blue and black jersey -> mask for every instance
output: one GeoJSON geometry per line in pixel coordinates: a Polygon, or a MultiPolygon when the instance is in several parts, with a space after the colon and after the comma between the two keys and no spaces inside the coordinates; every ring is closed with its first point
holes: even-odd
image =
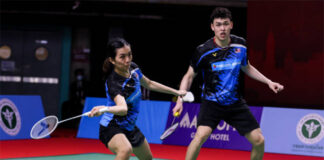
{"type": "Polygon", "coordinates": [[[248,62],[247,53],[246,43],[244,39],[235,35],[231,35],[230,38],[231,41],[229,46],[224,48],[217,46],[213,38],[210,39],[203,44],[197,47],[196,51],[193,55],[191,63],[195,73],[202,72],[203,80],[202,95],[202,99],[213,101],[221,105],[230,105],[235,103],[241,98],[241,94],[239,89],[240,66],[246,66],[248,62]]]}
{"type": "Polygon", "coordinates": [[[108,125],[112,120],[123,129],[130,131],[134,129],[137,118],[139,111],[139,105],[141,98],[141,94],[140,81],[143,75],[141,71],[135,63],[132,63],[130,67],[130,77],[126,78],[120,75],[113,71],[108,77],[105,84],[106,88],[107,106],[115,106],[114,98],[119,94],[125,98],[127,103],[128,111],[126,116],[121,116],[115,115],[111,113],[104,113],[101,119],[100,124],[104,126],[108,126],[108,125]]]}

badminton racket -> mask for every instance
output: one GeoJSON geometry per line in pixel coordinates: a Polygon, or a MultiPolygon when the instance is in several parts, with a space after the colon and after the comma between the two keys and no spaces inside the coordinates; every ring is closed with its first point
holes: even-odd
{"type": "Polygon", "coordinates": [[[174,124],[173,124],[175,120],[179,115],[179,112],[177,112],[173,115],[173,117],[174,115],[173,120],[170,127],[167,129],[165,131],[160,137],[161,140],[164,140],[165,139],[175,131],[179,124],[179,122],[178,122],[174,124]]]}
{"type": "MultiPolygon", "coordinates": [[[[74,117],[73,117],[60,121],[59,122],[57,117],[52,115],[50,116],[45,117],[34,124],[30,132],[30,137],[33,139],[40,139],[48,136],[56,129],[59,124],[67,121],[82,117],[83,116],[87,116],[92,112],[90,111],[74,117]]],[[[101,109],[98,111],[102,113],[108,111],[108,108],[106,107],[101,109]]]]}
{"type": "MultiPolygon", "coordinates": [[[[178,122],[174,124],[175,119],[180,116],[179,112],[177,112],[172,116],[174,116],[171,124],[169,128],[168,127],[160,137],[161,140],[163,140],[167,138],[169,136],[176,130],[179,125],[179,122],[178,122]]],[[[194,97],[192,93],[193,92],[187,92],[187,93],[183,98],[182,96],[182,101],[185,102],[192,102],[194,101],[194,97]]]]}

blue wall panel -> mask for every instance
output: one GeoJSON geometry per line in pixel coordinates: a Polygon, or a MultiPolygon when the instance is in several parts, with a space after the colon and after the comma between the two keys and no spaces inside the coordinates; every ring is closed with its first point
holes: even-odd
{"type": "Polygon", "coordinates": [[[0,95],[0,140],[19,139],[30,139],[30,130],[34,124],[45,116],[41,98],[40,96],[36,96],[14,95],[0,95]]]}
{"type": "Polygon", "coordinates": [[[302,155],[315,156],[319,156],[324,157],[324,110],[300,109],[278,108],[268,107],[264,107],[262,116],[261,121],[261,128],[265,138],[265,152],[278,153],[291,154],[302,155]]]}
{"type": "Polygon", "coordinates": [[[140,129],[147,139],[149,143],[161,144],[163,142],[159,139],[163,132],[164,132],[168,116],[168,113],[170,108],[171,102],[163,101],[141,101],[141,106],[140,111],[137,122],[137,125],[140,129]]]}

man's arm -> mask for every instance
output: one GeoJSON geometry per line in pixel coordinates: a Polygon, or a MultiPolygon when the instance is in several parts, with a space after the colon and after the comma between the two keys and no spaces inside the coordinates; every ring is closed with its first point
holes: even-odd
{"type": "MultiPolygon", "coordinates": [[[[180,89],[178,90],[184,90],[188,91],[190,88],[192,84],[194,77],[195,79],[196,73],[195,74],[194,70],[190,65],[188,69],[188,70],[184,76],[183,77],[180,85],[180,89]]],[[[182,103],[182,102],[181,98],[178,98],[177,101],[176,105],[173,109],[173,114],[175,115],[176,112],[179,112],[179,116],[181,113],[183,108],[182,103]]]]}
{"type": "Polygon", "coordinates": [[[263,83],[267,84],[271,90],[272,90],[276,93],[283,90],[284,88],[284,86],[276,82],[272,82],[271,80],[266,77],[261,73],[254,67],[248,62],[249,63],[245,66],[241,66],[241,70],[246,74],[253,79],[254,79],[263,83]]]}

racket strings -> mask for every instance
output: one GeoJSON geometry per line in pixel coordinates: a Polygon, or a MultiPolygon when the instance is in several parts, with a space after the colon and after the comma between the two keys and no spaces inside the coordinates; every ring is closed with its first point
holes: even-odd
{"type": "Polygon", "coordinates": [[[35,124],[33,128],[32,127],[31,136],[32,138],[37,139],[45,137],[52,133],[55,129],[58,122],[57,118],[55,117],[47,117],[43,119],[35,124]]]}
{"type": "Polygon", "coordinates": [[[160,137],[161,140],[164,140],[165,139],[175,131],[179,124],[180,123],[176,123],[172,125],[170,125],[172,126],[168,128],[160,137]]]}
{"type": "Polygon", "coordinates": [[[179,124],[178,122],[174,124],[174,122],[177,117],[174,116],[171,124],[169,128],[165,130],[165,131],[160,137],[161,140],[164,140],[165,139],[175,131],[179,124]]]}

